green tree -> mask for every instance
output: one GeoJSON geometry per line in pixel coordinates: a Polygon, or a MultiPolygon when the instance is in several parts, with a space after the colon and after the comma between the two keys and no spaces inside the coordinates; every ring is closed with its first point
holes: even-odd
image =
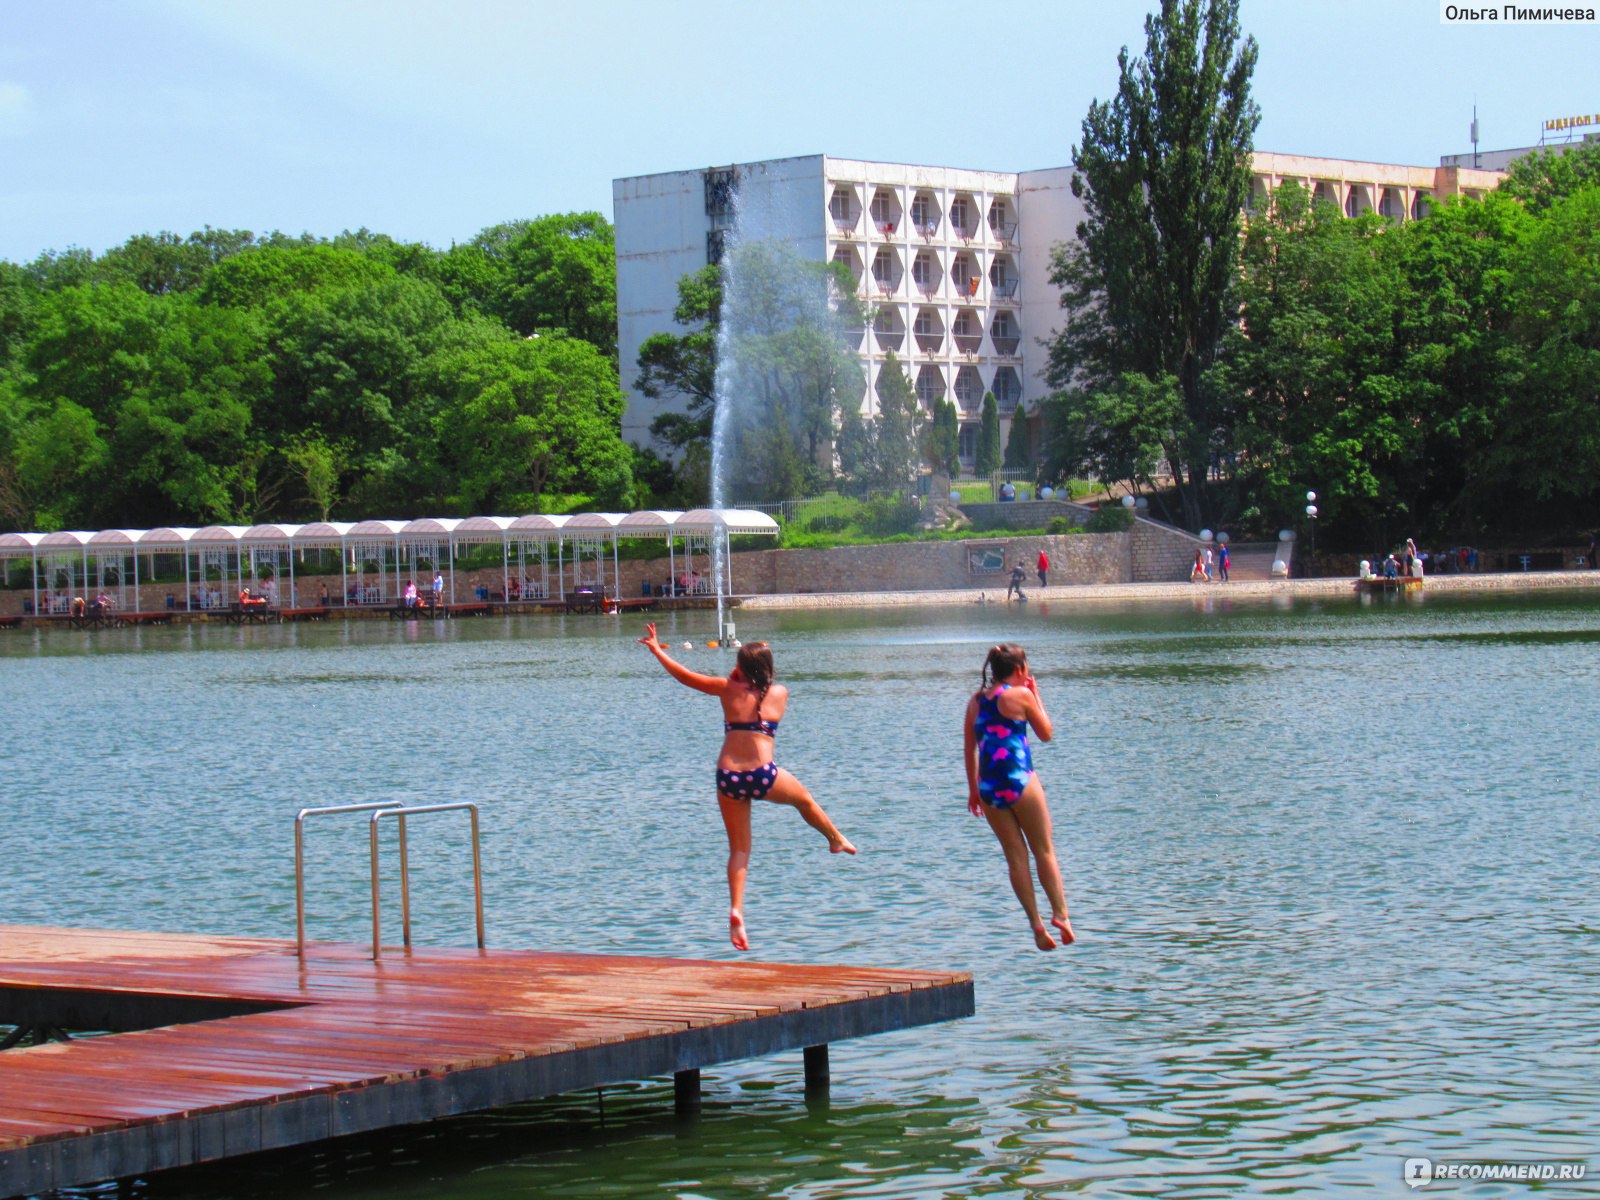
{"type": "Polygon", "coordinates": [[[1530,212],[1541,214],[1559,200],[1572,195],[1582,188],[1600,186],[1600,141],[1576,144],[1563,152],[1553,147],[1532,153],[1511,163],[1505,180],[1497,191],[1502,195],[1523,201],[1530,212]]]}
{"type": "Polygon", "coordinates": [[[922,435],[924,439],[923,458],[926,465],[935,470],[944,472],[952,478],[960,475],[960,414],[953,401],[942,397],[934,400],[930,419],[924,422],[922,435]]]}
{"type": "MultiPolygon", "coordinates": [[[[1044,405],[1042,475],[1047,478],[1091,477],[1109,483],[1125,481],[1133,488],[1148,487],[1160,464],[1174,423],[1182,420],[1182,399],[1176,380],[1168,375],[1155,380],[1130,370],[1109,386],[1094,392],[1052,399],[1044,405]]],[[[1014,421],[1013,432],[1024,426],[1014,421]]]]}
{"type": "Polygon", "coordinates": [[[1476,537],[1490,513],[1505,511],[1508,489],[1520,492],[1520,480],[1495,461],[1504,412],[1525,373],[1524,351],[1511,331],[1515,306],[1513,259],[1535,222],[1521,202],[1493,193],[1481,202],[1452,200],[1435,207],[1430,216],[1384,235],[1398,237],[1403,276],[1395,306],[1401,360],[1396,369],[1405,381],[1423,441],[1405,465],[1407,482],[1418,487],[1412,501],[1423,530],[1476,537]]]}
{"type": "Polygon", "coordinates": [[[1030,434],[1028,416],[1023,406],[1019,403],[1012,415],[1004,452],[1003,467],[1010,469],[1025,469],[1034,466],[1034,450],[1030,434]]]}
{"type": "Polygon", "coordinates": [[[349,458],[349,447],[343,443],[331,443],[316,429],[293,435],[283,453],[284,458],[295,475],[304,482],[307,498],[320,521],[327,521],[340,496],[340,481],[349,458]]]}
{"type": "Polygon", "coordinates": [[[483,231],[477,244],[499,268],[488,311],[524,337],[543,330],[560,331],[589,342],[614,360],[616,355],[617,321],[614,229],[598,212],[553,215],[483,231]]]}
{"type": "Polygon", "coordinates": [[[1511,251],[1512,331],[1522,351],[1523,377],[1512,390],[1500,422],[1498,443],[1490,457],[1497,478],[1518,480],[1538,500],[1593,496],[1600,485],[1600,309],[1600,183],[1553,200],[1526,237],[1511,251]]]}
{"type": "Polygon", "coordinates": [[[657,333],[644,340],[637,356],[638,374],[634,385],[643,395],[656,400],[683,399],[685,410],[660,413],[650,425],[651,436],[680,455],[691,446],[709,447],[715,406],[716,346],[721,317],[722,283],[720,266],[712,265],[679,280],[674,322],[688,330],[685,334],[657,333]]]}
{"type": "Polygon", "coordinates": [[[913,385],[895,355],[890,352],[880,370],[878,387],[878,409],[873,427],[872,483],[885,490],[898,490],[907,488],[924,456],[920,452],[923,418],[913,385]]]}
{"type": "Polygon", "coordinates": [[[1252,144],[1260,113],[1249,92],[1258,49],[1253,38],[1240,39],[1236,0],[1163,0],[1160,12],[1145,19],[1146,51],[1136,62],[1125,48],[1119,56],[1119,85],[1115,99],[1093,104],[1083,122],[1072,188],[1087,210],[1076,241],[1055,248],[1051,280],[1061,288],[1066,323],[1051,341],[1048,380],[1068,397],[1102,395],[1127,372],[1177,379],[1185,410],[1164,453],[1178,475],[1185,520],[1196,528],[1209,516],[1204,486],[1220,424],[1207,378],[1237,308],[1235,294],[1241,209],[1249,193],[1252,144]]]}
{"type": "Polygon", "coordinates": [[[579,339],[552,335],[528,339],[514,338],[442,353],[427,365],[428,383],[443,396],[433,429],[443,475],[456,485],[448,506],[461,512],[536,511],[541,497],[550,492],[587,494],[598,505],[626,505],[633,496],[632,451],[620,438],[620,420],[624,401],[612,364],[592,344],[579,339]]]}
{"type": "Polygon", "coordinates": [[[992,392],[986,392],[983,398],[975,454],[975,473],[981,477],[991,476],[1000,467],[1003,460],[1002,455],[1001,435],[997,400],[992,392]]]}
{"type": "Polygon", "coordinates": [[[1406,291],[1400,243],[1380,216],[1347,219],[1330,206],[1312,206],[1300,188],[1287,184],[1275,192],[1268,214],[1251,221],[1245,240],[1241,299],[1244,333],[1235,336],[1227,368],[1218,374],[1237,401],[1235,418],[1243,487],[1269,522],[1300,512],[1308,485],[1319,492],[1324,525],[1352,521],[1376,538],[1390,519],[1412,512],[1421,477],[1417,467],[1423,432],[1422,396],[1404,371],[1395,333],[1406,291]]]}
{"type": "Polygon", "coordinates": [[[201,302],[239,308],[261,307],[290,296],[366,284],[393,277],[393,269],[354,250],[322,245],[265,245],[226,258],[205,275],[196,290],[201,302]]]}
{"type": "Polygon", "coordinates": [[[170,232],[136,235],[121,246],[109,251],[94,264],[94,278],[108,282],[129,282],[153,296],[195,291],[218,263],[256,245],[254,235],[248,231],[219,230],[208,227],[185,238],[170,232]]]}

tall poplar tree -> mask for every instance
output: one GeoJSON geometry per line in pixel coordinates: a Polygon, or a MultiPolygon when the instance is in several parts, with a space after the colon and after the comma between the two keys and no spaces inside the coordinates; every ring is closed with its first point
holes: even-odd
{"type": "Polygon", "coordinates": [[[1236,310],[1240,214],[1250,189],[1253,136],[1261,115],[1249,92],[1258,49],[1253,38],[1239,39],[1238,0],[1163,0],[1160,12],[1145,18],[1145,54],[1136,60],[1122,49],[1116,97],[1092,104],[1084,120],[1071,189],[1086,207],[1075,241],[1055,248],[1051,280],[1060,288],[1067,321],[1051,342],[1048,378],[1068,407],[1084,395],[1105,391],[1126,372],[1177,379],[1184,406],[1164,435],[1163,446],[1178,482],[1185,520],[1196,527],[1207,521],[1206,471],[1223,426],[1207,378],[1236,310]]]}
{"type": "Polygon", "coordinates": [[[992,392],[986,392],[983,398],[975,451],[975,474],[981,478],[991,474],[1000,467],[1002,460],[1001,439],[997,400],[992,392]]]}

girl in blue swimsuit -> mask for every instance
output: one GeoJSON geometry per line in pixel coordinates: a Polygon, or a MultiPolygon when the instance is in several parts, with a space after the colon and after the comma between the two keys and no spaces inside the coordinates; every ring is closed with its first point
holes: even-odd
{"type": "Polygon", "coordinates": [[[774,763],[774,738],[787,706],[787,688],[773,682],[775,672],[772,652],[765,642],[752,642],[740,648],[733,671],[725,678],[700,674],[670,659],[657,637],[656,624],[650,623],[640,641],[679,683],[719,698],[723,707],[725,735],[716,768],[717,795],[729,843],[727,871],[730,900],[730,940],[738,950],[750,949],[747,932],[741,912],[752,842],[751,801],[762,799],[795,807],[807,823],[824,835],[833,853],[856,854],[856,848],[840,833],[806,788],[790,773],[774,763]]]}
{"type": "Polygon", "coordinates": [[[1074,941],[1052,839],[1051,819],[1042,785],[1033,769],[1027,731],[1030,725],[1041,741],[1051,741],[1054,728],[1038,694],[1037,684],[1027,666],[1025,650],[1016,644],[1002,643],[989,650],[982,676],[982,687],[969,700],[964,719],[964,756],[969,788],[969,811],[985,817],[1003,849],[1012,887],[1027,916],[1039,950],[1054,950],[1058,944],[1039,914],[1030,870],[1029,855],[1052,908],[1051,924],[1060,932],[1062,946],[1074,941]]]}

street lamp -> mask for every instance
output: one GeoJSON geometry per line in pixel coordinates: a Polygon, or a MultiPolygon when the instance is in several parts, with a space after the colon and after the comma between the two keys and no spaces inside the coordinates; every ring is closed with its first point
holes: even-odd
{"type": "Polygon", "coordinates": [[[1307,503],[1304,510],[1309,520],[1311,537],[1310,560],[1314,572],[1315,546],[1315,535],[1316,523],[1319,513],[1319,509],[1315,503],[1317,496],[1315,491],[1308,490],[1306,494],[1307,503]]]}

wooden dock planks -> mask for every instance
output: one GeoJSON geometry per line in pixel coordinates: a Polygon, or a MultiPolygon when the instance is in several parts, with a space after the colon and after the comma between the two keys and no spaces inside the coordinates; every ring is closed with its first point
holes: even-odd
{"type": "Polygon", "coordinates": [[[973,982],[965,973],[513,951],[427,949],[373,961],[361,946],[314,943],[302,964],[291,941],[0,926],[0,1022],[43,1019],[52,1011],[97,1014],[124,1033],[0,1052],[0,1196],[23,1195],[471,1111],[618,1081],[643,1078],[971,1015],[973,982]]]}

